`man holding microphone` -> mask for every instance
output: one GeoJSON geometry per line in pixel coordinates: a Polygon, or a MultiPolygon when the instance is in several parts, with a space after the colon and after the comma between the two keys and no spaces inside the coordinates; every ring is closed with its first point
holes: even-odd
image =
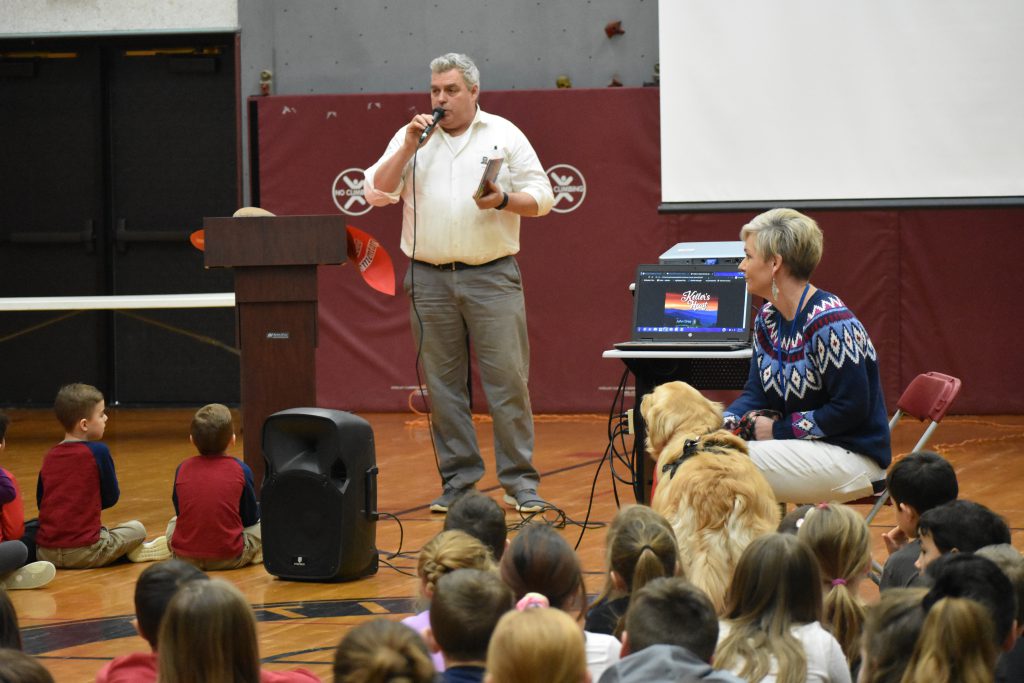
{"type": "Polygon", "coordinates": [[[403,285],[412,302],[411,320],[414,337],[419,345],[431,402],[432,426],[444,490],[431,504],[431,511],[446,512],[451,503],[483,477],[484,469],[472,418],[467,382],[470,364],[468,342],[472,343],[493,422],[497,476],[506,493],[504,501],[522,511],[538,511],[548,505],[538,494],[539,475],[532,464],[534,429],[528,389],[529,349],[521,275],[515,256],[519,249],[520,216],[543,216],[553,205],[552,187],[537,156],[524,134],[508,120],[479,110],[479,70],[466,55],[449,53],[431,61],[431,114],[418,114],[394,135],[382,157],[365,172],[365,198],[376,207],[404,201],[401,247],[411,260],[403,285]],[[504,160],[495,179],[486,181],[478,193],[486,162],[499,157],[504,160]]]}

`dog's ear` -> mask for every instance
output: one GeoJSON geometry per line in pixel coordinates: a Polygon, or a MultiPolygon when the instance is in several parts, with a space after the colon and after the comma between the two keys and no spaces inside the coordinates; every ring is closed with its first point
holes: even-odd
{"type": "Polygon", "coordinates": [[[644,396],[641,402],[641,414],[647,427],[647,452],[656,460],[667,443],[684,422],[687,412],[677,399],[672,384],[682,384],[678,382],[671,382],[658,387],[651,393],[644,396]]]}

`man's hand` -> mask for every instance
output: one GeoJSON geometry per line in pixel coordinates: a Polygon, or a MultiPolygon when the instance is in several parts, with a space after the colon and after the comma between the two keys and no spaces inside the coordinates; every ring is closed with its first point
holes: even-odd
{"type": "Polygon", "coordinates": [[[907,544],[910,540],[905,533],[897,526],[891,530],[882,534],[882,538],[887,550],[888,554],[892,554],[907,544]]]}
{"type": "MultiPolygon", "coordinates": [[[[433,122],[433,113],[417,113],[406,127],[402,144],[399,149],[378,167],[372,180],[373,187],[382,192],[390,193],[395,191],[399,186],[403,169],[416,152],[419,146],[419,138],[425,128],[433,122]]],[[[436,131],[436,126],[428,136],[427,141],[436,131]]]]}
{"type": "MultiPolygon", "coordinates": [[[[407,126],[403,146],[407,147],[414,150],[420,146],[419,139],[423,132],[434,120],[432,113],[417,113],[407,126]]],[[[425,140],[424,145],[437,130],[437,126],[435,126],[425,140]]]]}
{"type": "Polygon", "coordinates": [[[486,189],[483,195],[475,199],[476,204],[480,210],[485,210],[494,209],[504,201],[504,193],[502,189],[492,181],[487,181],[486,189]]]}

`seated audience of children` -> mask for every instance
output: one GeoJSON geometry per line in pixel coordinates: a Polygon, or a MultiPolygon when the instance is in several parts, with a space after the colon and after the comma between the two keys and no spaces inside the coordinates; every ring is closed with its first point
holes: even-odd
{"type": "Polygon", "coordinates": [[[157,649],[161,623],[168,604],[182,585],[190,581],[207,580],[206,575],[196,567],[179,560],[169,560],[149,566],[140,574],[135,586],[134,599],[136,619],[135,626],[139,634],[150,646],[150,652],[134,653],[114,658],[96,674],[96,683],[148,683],[157,681],[157,649]]]}
{"type": "Polygon", "coordinates": [[[740,683],[740,679],[731,673],[714,669],[711,665],[719,634],[719,626],[714,608],[707,595],[681,577],[653,579],[633,594],[625,618],[625,629],[622,636],[622,659],[609,667],[602,675],[599,683],[674,683],[678,681],[706,681],[710,683],[740,683]]]}
{"type": "Polygon", "coordinates": [[[493,683],[592,683],[585,654],[583,633],[574,619],[564,611],[540,606],[528,606],[523,609],[508,612],[499,621],[493,633],[487,653],[485,682],[493,683]]]}
{"type": "MultiPolygon", "coordinates": [[[[454,570],[468,568],[493,571],[494,567],[491,551],[479,540],[462,531],[452,530],[439,533],[422,548],[419,554],[417,565],[417,575],[419,579],[419,592],[424,604],[429,605],[438,581],[442,576],[454,570]]],[[[422,635],[430,626],[430,613],[428,608],[417,614],[403,619],[401,622],[422,635]]],[[[433,653],[432,658],[434,667],[439,673],[444,671],[444,660],[441,653],[433,653]]]]}
{"type": "Polygon", "coordinates": [[[1004,519],[980,503],[960,499],[938,506],[921,515],[918,526],[918,532],[921,543],[921,551],[917,563],[918,570],[924,574],[928,566],[942,555],[950,553],[971,553],[987,545],[1010,543],[1010,531],[1004,519]]]}
{"type": "Polygon", "coordinates": [[[427,640],[444,656],[445,668],[441,678],[447,683],[477,683],[483,680],[489,642],[499,619],[514,606],[512,593],[495,572],[475,569],[458,569],[441,577],[436,584],[430,607],[430,627],[427,640]]]}
{"type": "Polygon", "coordinates": [[[892,465],[886,477],[886,486],[892,500],[898,526],[882,535],[889,555],[884,565],[880,583],[881,590],[897,587],[908,587],[918,582],[920,575],[916,565],[921,550],[918,535],[918,525],[921,515],[936,507],[957,499],[959,493],[958,480],[951,464],[935,452],[923,451],[909,454],[892,465]]]}
{"type": "Polygon", "coordinates": [[[861,635],[861,665],[857,683],[900,683],[923,626],[925,614],[921,604],[927,589],[915,588],[895,588],[882,593],[878,602],[867,607],[861,635]]]}
{"type": "Polygon", "coordinates": [[[859,667],[860,652],[858,644],[865,611],[858,594],[860,584],[870,571],[870,532],[864,518],[850,507],[837,503],[816,505],[809,510],[797,532],[797,538],[808,546],[815,555],[822,573],[822,587],[824,598],[822,623],[838,641],[853,672],[859,667]]]}
{"type": "MultiPolygon", "coordinates": [[[[551,526],[544,524],[527,524],[514,538],[505,553],[500,566],[502,579],[511,587],[518,601],[529,593],[537,593],[544,596],[552,608],[563,610],[576,620],[581,620],[586,606],[586,595],[579,558],[565,539],[551,526]]],[[[620,658],[621,644],[615,636],[584,631],[587,670],[595,682],[608,666],[620,658]]]]}
{"type": "Polygon", "coordinates": [[[741,556],[726,596],[726,610],[720,626],[719,644],[715,656],[716,665],[730,671],[747,680],[786,683],[850,683],[851,677],[845,656],[836,638],[821,626],[822,604],[822,580],[818,563],[809,547],[792,535],[775,533],[753,540],[741,556]]]}
{"type": "Polygon", "coordinates": [[[449,508],[444,521],[443,530],[461,530],[483,542],[491,551],[495,562],[499,562],[508,544],[507,535],[508,531],[504,509],[492,498],[476,490],[471,490],[458,497],[449,508]]]}
{"type": "Polygon", "coordinates": [[[404,624],[382,619],[375,619],[352,628],[344,635],[336,648],[333,669],[335,683],[388,683],[400,681],[404,683],[435,683],[435,671],[423,637],[404,624]]]}
{"type": "Polygon", "coordinates": [[[612,521],[606,539],[607,574],[604,588],[586,613],[585,631],[620,636],[622,629],[622,619],[628,607],[631,594],[655,578],[673,576],[678,572],[678,550],[675,535],[670,525],[664,518],[649,507],[641,505],[631,505],[620,510],[612,521]]]}
{"type": "Polygon", "coordinates": [[[205,581],[190,581],[181,586],[168,605],[160,629],[158,644],[159,682],[164,683],[182,683],[198,681],[236,681],[270,683],[318,683],[320,679],[303,668],[286,671],[261,671],[256,631],[256,621],[252,609],[239,590],[227,581],[213,579],[205,581]]]}
{"type": "Polygon", "coordinates": [[[993,561],[1011,581],[1016,599],[1015,632],[1016,641],[1011,651],[1002,653],[997,664],[995,683],[1007,683],[1011,681],[1024,681],[1024,619],[1024,556],[1012,546],[1008,544],[999,544],[982,548],[975,554],[993,561]]]}

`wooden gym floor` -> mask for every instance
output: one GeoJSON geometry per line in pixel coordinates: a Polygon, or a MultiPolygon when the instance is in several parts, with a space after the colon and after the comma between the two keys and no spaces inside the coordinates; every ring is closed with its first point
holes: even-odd
{"type": "MultiPolygon", "coordinates": [[[[382,517],[377,526],[377,546],[384,556],[397,551],[402,537],[402,553],[373,576],[353,582],[326,584],[281,581],[266,573],[262,565],[213,574],[234,582],[249,599],[257,613],[262,657],[269,670],[303,666],[329,681],[334,646],[349,627],[376,616],[398,619],[416,609],[415,552],[442,527],[443,516],[429,513],[428,505],[440,488],[424,419],[406,414],[364,414],[374,429],[379,476],[379,510],[397,515],[402,525],[382,517]]],[[[145,565],[127,564],[92,570],[59,570],[54,581],[44,588],[9,593],[20,618],[26,650],[37,656],[61,683],[92,681],[96,671],[111,658],[148,647],[132,630],[134,581],[145,565]]],[[[145,523],[151,539],[161,534],[173,511],[169,491],[177,463],[192,454],[187,438],[192,409],[112,409],[104,440],[113,452],[121,488],[121,502],[103,514],[107,525],[135,518],[145,523]]],[[[957,467],[962,497],[982,502],[1005,516],[1013,531],[1014,546],[1024,549],[1024,503],[1019,490],[1024,478],[1024,416],[950,416],[939,427],[930,444],[957,467]]],[[[580,522],[586,517],[594,475],[608,442],[607,417],[588,415],[537,416],[535,462],[543,477],[541,494],[564,509],[569,520],[580,522]]],[[[63,433],[49,410],[10,410],[12,421],[1,463],[16,475],[24,497],[27,518],[36,515],[35,486],[40,461],[47,450],[63,433]]],[[[598,592],[603,582],[604,528],[587,529],[578,548],[591,594],[598,592]]],[[[596,480],[591,522],[608,522],[617,510],[607,465],[596,480]]],[[[478,486],[500,501],[501,492],[494,477],[490,425],[482,419],[478,425],[488,473],[478,486]]],[[[921,431],[917,424],[905,420],[896,430],[893,453],[902,454],[914,445],[921,431]]],[[[894,523],[888,507],[874,522],[874,557],[885,558],[879,535],[894,523]]],[[[580,535],[580,527],[570,523],[561,533],[574,545],[580,535]]],[[[624,505],[632,496],[620,483],[619,496],[624,505]]],[[[873,586],[866,586],[862,592],[868,601],[877,595],[873,586]]],[[[510,525],[521,520],[517,512],[508,511],[510,525]]],[[[241,441],[232,454],[241,453],[241,441]]]]}

